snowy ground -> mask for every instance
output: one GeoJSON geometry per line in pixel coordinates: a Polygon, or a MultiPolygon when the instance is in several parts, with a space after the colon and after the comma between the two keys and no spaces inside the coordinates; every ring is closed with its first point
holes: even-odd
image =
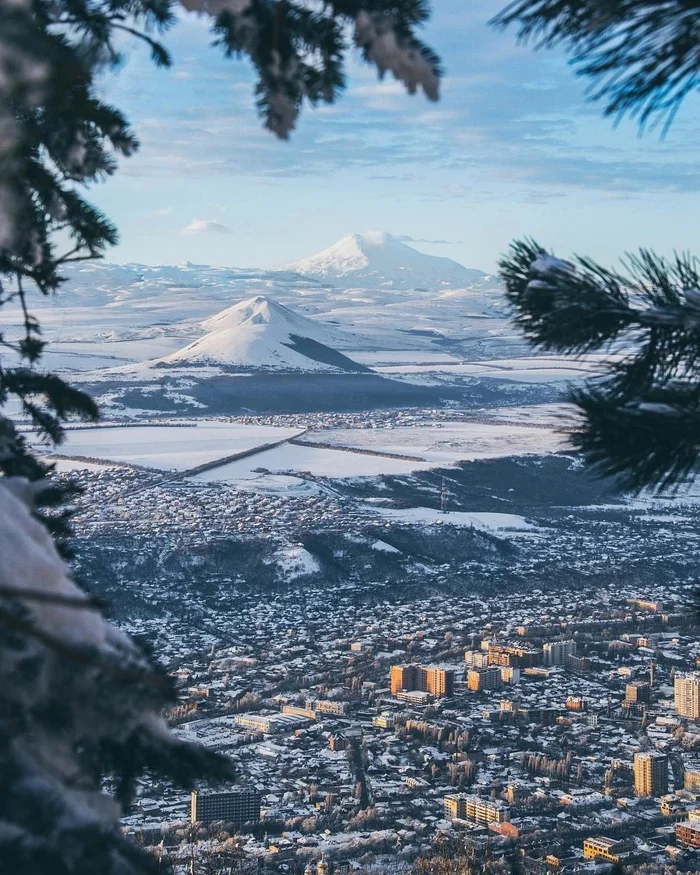
{"type": "Polygon", "coordinates": [[[319,573],[321,570],[319,563],[313,555],[303,547],[286,547],[275,552],[272,556],[270,561],[277,564],[284,578],[289,581],[306,575],[319,573]]]}
{"type": "Polygon", "coordinates": [[[580,380],[593,375],[599,370],[603,356],[592,356],[576,358],[551,356],[543,357],[533,357],[525,356],[517,358],[481,361],[450,361],[445,358],[440,362],[413,364],[410,360],[417,358],[410,355],[409,361],[399,364],[377,366],[374,370],[387,376],[412,375],[446,375],[541,383],[580,380]]]}
{"type": "Polygon", "coordinates": [[[102,464],[90,462],[79,459],[61,459],[52,460],[56,473],[67,473],[73,471],[90,471],[94,472],[101,471],[114,466],[114,462],[106,461],[102,464]]]}
{"type": "Polygon", "coordinates": [[[60,448],[60,455],[85,457],[92,461],[102,459],[106,461],[121,462],[163,470],[183,471],[225,457],[260,446],[291,438],[301,433],[301,429],[202,421],[193,425],[157,426],[133,426],[73,429],[68,431],[66,441],[60,448]]]}
{"type": "Polygon", "coordinates": [[[565,403],[551,403],[545,404],[488,408],[476,412],[477,417],[482,416],[490,421],[507,423],[533,427],[547,426],[556,429],[567,429],[574,428],[577,423],[577,414],[576,409],[573,405],[565,403]]]}
{"type": "Polygon", "coordinates": [[[333,449],[304,447],[295,445],[284,445],[197,475],[194,479],[206,482],[219,482],[233,483],[260,480],[259,469],[265,469],[273,474],[308,474],[314,477],[347,478],[377,476],[383,474],[406,474],[416,470],[435,467],[435,463],[430,461],[420,462],[360,454],[333,449]]]}
{"type": "Polygon", "coordinates": [[[489,411],[496,419],[502,414],[504,422],[447,422],[381,429],[331,429],[305,432],[299,427],[260,425],[203,420],[171,425],[124,426],[70,429],[59,455],[76,459],[58,459],[59,471],[121,463],[169,471],[184,471],[243,452],[262,448],[249,456],[226,463],[192,476],[196,481],[235,484],[242,489],[259,492],[304,494],[318,489],[315,478],[339,479],[399,475],[473,460],[555,452],[565,448],[566,436],[553,426],[562,420],[543,406],[532,410],[532,426],[523,410],[517,408],[489,411]],[[312,446],[286,443],[291,437],[325,446],[312,446]],[[263,447],[282,442],[269,450],[263,447]]]}
{"type": "Polygon", "coordinates": [[[371,507],[372,512],[380,515],[386,519],[395,522],[423,525],[450,525],[475,528],[486,531],[511,531],[532,532],[539,531],[538,527],[526,521],[523,517],[511,514],[488,512],[452,512],[442,513],[436,509],[425,507],[419,507],[399,509],[392,509],[371,507]]]}
{"type": "MultiPolygon", "coordinates": [[[[486,424],[475,422],[457,422],[378,430],[360,429],[318,431],[307,434],[304,439],[316,442],[421,457],[434,466],[502,456],[555,452],[565,447],[565,436],[551,429],[507,424],[486,424]]],[[[415,469],[427,466],[415,465],[415,469]]]]}

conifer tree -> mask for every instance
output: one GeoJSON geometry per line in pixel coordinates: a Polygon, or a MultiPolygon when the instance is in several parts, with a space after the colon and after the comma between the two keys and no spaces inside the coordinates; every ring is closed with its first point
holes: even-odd
{"type": "MultiPolygon", "coordinates": [[[[574,354],[596,352],[619,353],[608,359],[602,376],[570,394],[582,417],[572,442],[602,474],[614,477],[622,488],[637,490],[649,486],[661,490],[676,487],[697,470],[700,447],[700,261],[689,255],[678,255],[671,261],[644,250],[624,258],[620,270],[608,270],[589,258],[557,259],[533,240],[515,241],[499,266],[517,322],[529,340],[540,350],[574,354]]],[[[626,115],[637,119],[642,128],[669,128],[684,98],[700,86],[700,2],[696,0],[515,0],[492,21],[499,28],[515,27],[520,40],[541,47],[563,46],[578,74],[591,80],[591,98],[603,102],[605,114],[618,119],[626,115]]]]}
{"type": "MultiPolygon", "coordinates": [[[[0,332],[0,788],[0,871],[21,875],[125,875],[157,870],[157,861],[121,836],[119,819],[140,775],[153,773],[187,788],[199,779],[231,780],[230,760],[173,737],[159,713],[175,699],[170,679],[146,651],[105,621],[99,605],[78,587],[58,550],[65,552],[69,512],[57,508],[65,498],[47,479],[50,469],[34,453],[8,411],[16,408],[48,444],[61,443],[65,422],[73,416],[93,421],[99,414],[92,399],[40,366],[45,344],[31,305],[36,296],[60,294],[63,266],[73,261],[99,258],[117,239],[116,227],[86,200],[86,189],[115,171],[118,160],[132,156],[139,144],[124,115],[98,97],[94,80],[105,66],[118,64],[117,38],[125,35],[147,42],[156,66],[172,63],[162,38],[176,19],[176,0],[0,0],[0,306],[15,306],[22,317],[15,329],[0,332]],[[108,777],[115,792],[103,791],[108,777]]],[[[430,99],[437,99],[440,74],[438,59],[416,36],[429,11],[423,0],[180,0],[183,7],[209,17],[216,45],[227,55],[246,55],[257,71],[256,98],[265,126],[282,139],[288,137],[304,104],[333,103],[345,86],[344,61],[353,46],[381,75],[390,71],[412,93],[421,88],[430,99]]]]}

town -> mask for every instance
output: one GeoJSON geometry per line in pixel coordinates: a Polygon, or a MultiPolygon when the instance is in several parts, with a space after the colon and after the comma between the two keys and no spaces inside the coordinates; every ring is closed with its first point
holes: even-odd
{"type": "Polygon", "coordinates": [[[236,849],[244,864],[281,871],[344,871],[378,864],[394,871],[443,846],[462,848],[476,859],[518,860],[528,873],[578,871],[612,863],[669,865],[683,871],[697,869],[700,843],[700,720],[700,654],[688,589],[664,587],[643,596],[614,586],[607,590],[555,593],[538,590],[495,597],[427,598],[406,603],[381,601],[371,604],[343,596],[331,607],[312,591],[303,603],[282,594],[239,607],[237,636],[181,660],[175,669],[180,700],[169,716],[183,738],[197,740],[234,758],[239,776],[236,786],[202,788],[191,796],[147,784],[126,826],[159,853],[181,859],[194,841],[215,853],[236,833],[236,849]]]}
{"type": "MultiPolygon", "coordinates": [[[[265,483],[207,481],[105,460],[59,473],[85,490],[75,500],[73,549],[77,574],[102,599],[121,628],[149,644],[175,680],[179,700],[166,716],[177,733],[234,759],[237,776],[234,784],[200,786],[192,795],[166,783],[144,780],[124,828],[179,872],[279,872],[283,875],[345,875],[353,871],[407,873],[441,857],[497,872],[551,873],[642,866],[649,872],[694,871],[700,867],[700,666],[694,596],[699,508],[693,496],[623,498],[584,478],[572,456],[532,454],[393,476],[335,478],[302,471],[263,472],[265,483]]],[[[343,414],[319,423],[300,416],[294,426],[388,428],[398,421],[388,415],[363,422],[343,414]]],[[[251,425],[290,425],[288,421],[251,419],[251,425]]],[[[421,424],[431,413],[411,413],[421,424]]]]}

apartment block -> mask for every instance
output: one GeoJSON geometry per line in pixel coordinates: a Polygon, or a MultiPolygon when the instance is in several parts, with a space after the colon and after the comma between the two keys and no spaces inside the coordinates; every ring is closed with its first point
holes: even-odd
{"type": "Polygon", "coordinates": [[[548,642],[543,645],[543,661],[545,666],[555,666],[566,665],[568,657],[576,655],[577,649],[576,642],[571,638],[566,640],[548,642]]]}
{"type": "Polygon", "coordinates": [[[668,757],[664,754],[657,752],[639,752],[634,755],[634,780],[635,794],[640,797],[647,796],[660,796],[668,793],[668,757]]]}
{"type": "Polygon", "coordinates": [[[631,852],[633,845],[630,841],[626,841],[604,837],[592,837],[585,840],[583,846],[583,854],[584,858],[589,860],[600,859],[615,863],[620,863],[624,857],[631,852]]]}
{"type": "Polygon", "coordinates": [[[228,792],[206,793],[195,791],[191,792],[191,823],[200,822],[207,825],[217,821],[221,821],[239,826],[252,821],[260,820],[261,794],[255,790],[247,789],[241,789],[228,792]]]}
{"type": "Polygon", "coordinates": [[[479,650],[465,650],[465,662],[466,666],[474,668],[484,668],[488,666],[488,655],[486,652],[479,650]]]}
{"type": "Polygon", "coordinates": [[[526,647],[509,645],[502,645],[490,643],[488,647],[488,665],[512,666],[524,669],[533,667],[542,664],[542,651],[526,647]]]}
{"type": "Polygon", "coordinates": [[[497,801],[496,802],[476,796],[467,794],[451,794],[444,797],[444,810],[447,818],[466,820],[480,824],[501,823],[510,821],[510,811],[509,807],[497,801]]]}
{"type": "Polygon", "coordinates": [[[684,845],[695,848],[700,848],[700,821],[694,820],[689,820],[676,824],[675,829],[676,837],[679,842],[684,845]]]}
{"type": "Polygon", "coordinates": [[[439,666],[425,666],[411,664],[391,666],[390,674],[390,685],[392,696],[402,691],[410,692],[415,691],[426,693],[438,697],[454,695],[454,670],[443,668],[439,666]]]}
{"type": "Polygon", "coordinates": [[[472,669],[467,672],[467,685],[469,690],[476,691],[480,691],[498,689],[502,686],[503,680],[500,667],[496,666],[483,669],[472,669]]]}
{"type": "Polygon", "coordinates": [[[649,682],[637,682],[628,683],[625,688],[625,704],[648,704],[651,700],[651,690],[649,682]]]}
{"type": "Polygon", "coordinates": [[[700,719],[700,672],[692,672],[684,674],[677,674],[674,681],[674,698],[675,710],[678,715],[695,720],[700,719]]]}

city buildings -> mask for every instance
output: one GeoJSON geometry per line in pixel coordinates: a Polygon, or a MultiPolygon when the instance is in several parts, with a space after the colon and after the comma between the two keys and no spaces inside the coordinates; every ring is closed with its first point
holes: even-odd
{"type": "Polygon", "coordinates": [[[677,674],[674,681],[674,698],[675,710],[678,715],[695,720],[700,719],[700,672],[690,672],[683,674],[677,674]]]}
{"type": "Polygon", "coordinates": [[[628,683],[625,688],[625,703],[630,705],[649,704],[651,700],[651,688],[649,682],[638,682],[628,683]]]}
{"type": "Polygon", "coordinates": [[[383,712],[382,713],[373,717],[372,722],[373,726],[383,729],[392,729],[394,725],[394,717],[391,713],[383,712]]]}
{"type": "Polygon", "coordinates": [[[293,713],[280,713],[269,715],[246,713],[236,716],[235,721],[237,725],[252,732],[266,734],[274,734],[295,729],[308,723],[310,718],[306,716],[309,712],[305,709],[299,709],[289,706],[293,713]]]}
{"type": "Polygon", "coordinates": [[[496,689],[500,688],[503,684],[501,669],[497,665],[489,668],[469,670],[467,674],[467,685],[469,690],[478,691],[496,689]]]}
{"type": "Polygon", "coordinates": [[[545,643],[543,646],[543,661],[545,666],[557,666],[566,664],[567,658],[576,655],[576,642],[572,639],[561,640],[545,643]]]}
{"type": "Polygon", "coordinates": [[[675,833],[678,841],[687,846],[695,848],[700,848],[700,821],[690,819],[675,825],[675,833]]]}
{"type": "Polygon", "coordinates": [[[321,699],[308,700],[305,707],[315,710],[316,712],[326,714],[341,715],[345,714],[347,709],[347,703],[343,701],[337,701],[321,699]]]}
{"type": "Polygon", "coordinates": [[[585,840],[583,844],[583,853],[584,859],[590,860],[599,859],[614,863],[620,863],[627,856],[632,849],[633,845],[629,841],[625,841],[604,837],[592,837],[585,840]]]}
{"type": "Polygon", "coordinates": [[[510,820],[510,808],[499,801],[494,802],[474,795],[466,794],[450,794],[444,797],[444,808],[445,814],[448,818],[466,820],[479,824],[502,823],[510,820]]]}
{"type": "Polygon", "coordinates": [[[493,642],[482,642],[487,644],[488,665],[512,666],[524,669],[534,667],[542,664],[542,651],[535,648],[529,648],[517,645],[504,644],[500,644],[493,642]]]}
{"type": "Polygon", "coordinates": [[[222,821],[239,827],[246,823],[259,820],[262,796],[258,791],[249,789],[239,789],[229,792],[207,793],[196,791],[191,792],[191,822],[208,825],[216,821],[222,821]]]}
{"type": "Polygon", "coordinates": [[[477,668],[484,668],[488,666],[488,655],[486,652],[479,650],[465,650],[465,663],[468,667],[477,668]]]}
{"type": "Polygon", "coordinates": [[[437,666],[424,666],[413,664],[391,666],[390,674],[390,687],[392,695],[402,692],[411,692],[415,691],[429,694],[436,697],[451,696],[454,692],[454,677],[455,673],[453,669],[447,669],[437,666]]]}
{"type": "Polygon", "coordinates": [[[634,784],[635,794],[640,797],[649,796],[659,796],[668,793],[668,757],[664,754],[657,752],[639,752],[634,754],[634,784]]]}
{"type": "MultiPolygon", "coordinates": [[[[633,847],[633,860],[663,868],[676,852],[694,872],[693,848],[695,789],[668,794],[651,765],[650,794],[634,799],[634,753],[664,751],[678,783],[700,781],[691,728],[673,713],[673,671],[690,671],[700,650],[693,623],[669,627],[648,611],[633,617],[624,599],[636,592],[616,582],[602,593],[548,592],[446,597],[438,616],[431,593],[420,600],[366,602],[351,588],[338,607],[329,603],[328,588],[309,589],[304,605],[291,593],[238,594],[236,624],[192,628],[172,657],[181,708],[192,716],[177,722],[175,732],[232,757],[242,785],[263,791],[261,828],[240,837],[246,864],[270,875],[304,871],[311,853],[313,875],[325,848],[330,865],[348,858],[359,875],[362,855],[371,852],[386,872],[400,849],[427,854],[447,835],[486,844],[489,855],[525,851],[524,875],[551,875],[545,860],[552,855],[560,861],[559,875],[565,875],[589,863],[629,862],[623,839],[633,847]],[[387,682],[392,665],[454,666],[468,647],[474,651],[486,636],[492,647],[513,645],[514,616],[538,631],[527,639],[525,650],[558,640],[556,626],[589,624],[591,631],[576,631],[577,652],[591,664],[587,674],[574,671],[571,662],[533,672],[511,666],[469,666],[512,677],[509,687],[472,692],[456,681],[453,696],[439,698],[421,690],[390,692],[387,682]],[[645,699],[651,632],[656,636],[658,682],[643,721],[623,706],[623,697],[645,699]],[[377,825],[366,826],[359,796],[364,791],[377,825]],[[279,717],[300,719],[300,727],[282,730],[279,717]],[[314,710],[315,722],[280,709],[314,710]],[[265,842],[266,822],[284,832],[265,842]],[[619,653],[609,648],[613,640],[625,641],[628,649],[619,653]],[[352,653],[351,641],[368,642],[365,651],[352,653]],[[214,657],[210,651],[213,632],[221,637],[214,657]],[[332,711],[320,711],[318,701],[336,702],[332,711]],[[280,732],[261,734],[261,719],[280,732]],[[583,841],[593,837],[583,861],[583,841]],[[687,822],[688,830],[675,830],[677,821],[687,822]]],[[[163,824],[177,825],[187,814],[182,791],[154,786],[139,797],[124,826],[148,830],[149,842],[161,842],[163,824]]],[[[665,583],[648,594],[682,605],[687,587],[671,590],[665,583]]],[[[215,837],[200,841],[205,853],[215,837]]],[[[172,643],[171,625],[162,627],[172,643]]]]}

